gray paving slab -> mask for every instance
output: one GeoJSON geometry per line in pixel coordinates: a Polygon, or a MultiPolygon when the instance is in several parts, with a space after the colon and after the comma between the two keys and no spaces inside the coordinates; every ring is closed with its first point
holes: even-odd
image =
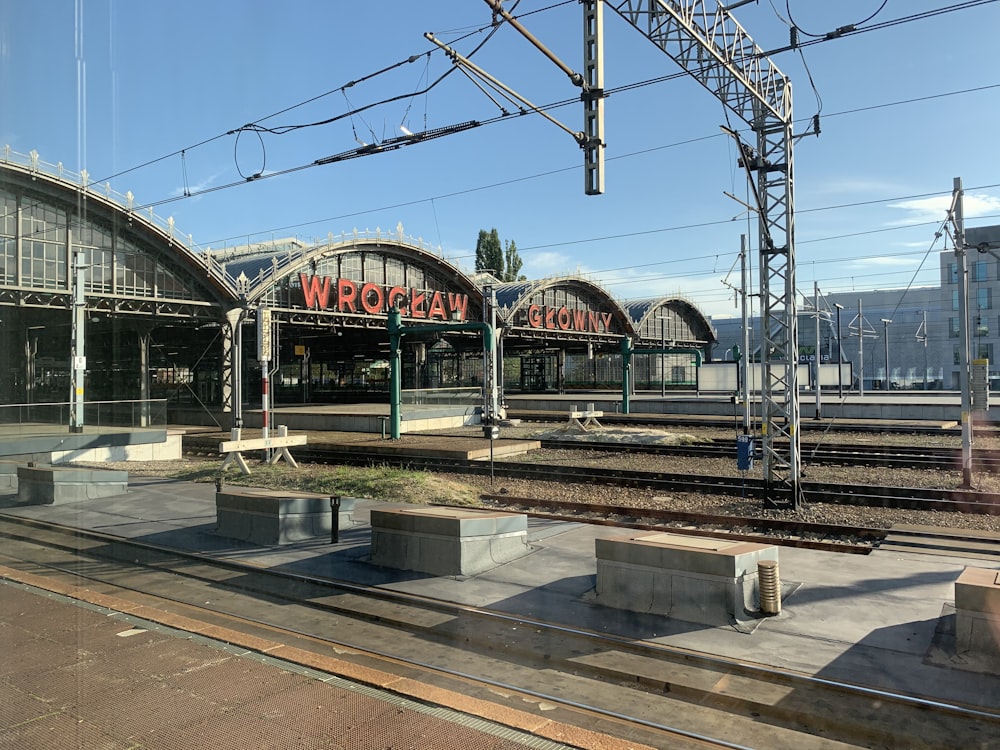
{"type": "Polygon", "coordinates": [[[1000,678],[996,671],[954,653],[954,583],[966,567],[988,567],[980,560],[884,550],[861,556],[780,547],[780,573],[783,595],[781,614],[759,620],[754,628],[714,627],[598,606],[592,601],[596,578],[595,538],[622,534],[617,528],[529,519],[528,536],[531,553],[480,575],[440,577],[371,565],[369,511],[386,504],[360,500],[354,511],[354,525],[342,529],[338,545],[323,539],[265,548],[216,536],[213,484],[140,479],[130,483],[127,496],[89,500],[63,505],[6,508],[4,513],[100,531],[310,575],[340,579],[548,620],[716,655],[795,670],[822,677],[1000,710],[1000,678]]]}

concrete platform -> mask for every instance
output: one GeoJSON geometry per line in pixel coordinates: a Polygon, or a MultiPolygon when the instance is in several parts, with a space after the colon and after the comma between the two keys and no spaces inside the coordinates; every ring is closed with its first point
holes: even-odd
{"type": "Polygon", "coordinates": [[[38,423],[0,424],[0,456],[9,457],[25,463],[30,461],[42,464],[57,464],[75,461],[85,462],[135,460],[173,460],[181,457],[181,432],[159,428],[117,428],[86,425],[81,433],[70,433],[67,426],[38,423]]]}
{"type": "Polygon", "coordinates": [[[385,567],[422,572],[440,576],[475,576],[528,554],[531,550],[527,543],[527,516],[522,514],[473,509],[408,506],[372,509],[370,513],[371,535],[371,563],[385,567]]]}
{"type": "MultiPolygon", "coordinates": [[[[450,458],[462,460],[488,460],[491,452],[490,440],[483,437],[415,434],[403,434],[399,440],[384,439],[377,435],[361,432],[324,431],[307,433],[309,445],[368,456],[396,456],[400,455],[450,458]]],[[[540,440],[501,439],[492,440],[492,451],[494,458],[523,454],[540,448],[540,440]]],[[[198,445],[214,454],[220,440],[227,440],[230,434],[221,432],[200,432],[186,440],[188,446],[198,445]]],[[[256,438],[261,432],[254,430],[243,430],[243,438],[256,438]]]]}
{"type": "MultiPolygon", "coordinates": [[[[413,682],[407,695],[399,689],[399,677],[370,667],[356,668],[332,654],[318,654],[216,625],[196,634],[144,619],[136,603],[95,594],[100,604],[75,603],[67,596],[16,583],[0,582],[0,623],[5,653],[1,692],[0,747],[24,750],[47,748],[73,750],[145,748],[240,750],[251,748],[406,748],[517,750],[544,747],[571,749],[560,742],[543,745],[533,731],[539,723],[531,713],[506,710],[502,723],[477,718],[484,703],[455,692],[413,682]],[[270,645],[268,656],[258,652],[270,645]]],[[[627,750],[635,745],[552,721],[550,729],[570,739],[590,740],[573,746],[605,750],[627,750]]],[[[167,623],[191,626],[181,617],[164,613],[167,623]]]]}
{"type": "Polygon", "coordinates": [[[955,582],[967,567],[981,565],[982,561],[901,551],[877,551],[865,556],[781,547],[781,581],[792,592],[784,596],[780,615],[763,619],[753,631],[728,625],[713,626],[603,606],[593,600],[596,583],[595,541],[610,535],[608,527],[534,519],[526,521],[530,554],[473,577],[435,576],[371,565],[371,511],[395,506],[375,501],[358,501],[354,515],[356,525],[341,536],[339,545],[316,541],[269,547],[234,541],[216,535],[215,485],[133,477],[127,495],[48,506],[26,506],[4,509],[6,515],[42,519],[276,569],[355,582],[476,607],[488,607],[520,618],[533,618],[738,660],[771,665],[819,677],[1000,711],[1000,672],[981,658],[960,656],[956,647],[955,582]]]}
{"type": "Polygon", "coordinates": [[[595,546],[597,572],[595,600],[602,605],[639,612],[664,615],[674,619],[709,625],[722,626],[743,621],[753,622],[760,618],[757,564],[763,560],[778,561],[778,547],[768,545],[665,533],[646,533],[637,535],[596,539],[595,546]]]}
{"type": "MultiPolygon", "coordinates": [[[[370,436],[352,437],[352,433],[328,433],[323,436],[324,443],[340,450],[368,455],[393,455],[404,454],[414,456],[443,457],[470,460],[488,460],[491,454],[490,441],[484,438],[425,435],[403,435],[400,440],[373,440],[370,436]]],[[[541,448],[540,440],[500,439],[492,441],[492,454],[495,458],[519,455],[541,448]]]]}
{"type": "MultiPolygon", "coordinates": [[[[836,392],[824,389],[820,401],[820,410],[824,420],[836,423],[855,420],[869,424],[876,420],[913,423],[925,426],[931,423],[947,429],[958,426],[961,418],[961,394],[951,391],[928,392],[916,391],[873,391],[863,394],[847,393],[840,399],[836,392]]],[[[724,417],[732,421],[734,410],[731,394],[707,391],[696,394],[692,391],[671,392],[664,396],[646,391],[629,397],[629,413],[636,415],[695,415],[724,417]]],[[[581,391],[562,394],[507,394],[508,415],[521,416],[526,412],[549,411],[566,413],[572,403],[591,402],[608,416],[621,412],[622,392],[598,391],[581,391]]],[[[815,413],[815,394],[802,390],[799,399],[802,427],[818,422],[812,418],[815,413]]],[[[1000,415],[991,410],[986,419],[997,419],[1000,415]]],[[[753,413],[760,414],[759,400],[753,413]]]]}
{"type": "MultiPolygon", "coordinates": [[[[326,405],[321,404],[276,406],[274,410],[275,423],[285,424],[292,431],[325,430],[380,434],[389,432],[388,423],[390,408],[388,403],[362,403],[364,404],[326,405]]],[[[425,405],[403,404],[401,411],[401,433],[442,429],[480,424],[480,413],[477,408],[469,405],[429,404],[425,405]]],[[[260,410],[244,409],[244,426],[258,429],[262,424],[260,410]]]]}

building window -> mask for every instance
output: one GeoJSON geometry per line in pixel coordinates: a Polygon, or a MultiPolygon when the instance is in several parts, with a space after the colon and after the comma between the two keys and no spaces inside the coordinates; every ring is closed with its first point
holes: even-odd
{"type": "Polygon", "coordinates": [[[984,315],[977,315],[976,319],[975,336],[988,336],[990,332],[989,327],[989,318],[984,315]]]}
{"type": "Polygon", "coordinates": [[[972,281],[983,281],[987,280],[987,266],[986,261],[982,260],[972,262],[970,272],[972,281]]]}
{"type": "Polygon", "coordinates": [[[0,236],[0,283],[7,284],[12,284],[16,283],[16,242],[14,238],[0,236]]]}
{"type": "Polygon", "coordinates": [[[960,332],[959,329],[959,319],[956,317],[950,317],[949,320],[949,337],[953,338],[957,338],[960,332]]]}
{"type": "Polygon", "coordinates": [[[978,343],[977,359],[985,359],[993,362],[993,344],[989,343],[978,343]]]}
{"type": "Polygon", "coordinates": [[[957,289],[952,292],[952,310],[956,312],[959,308],[959,294],[957,289]]]}
{"type": "Polygon", "coordinates": [[[986,288],[977,288],[976,292],[977,306],[978,309],[992,309],[992,301],[991,288],[986,288]]]}
{"type": "Polygon", "coordinates": [[[961,365],[960,356],[960,352],[959,347],[953,347],[953,364],[957,366],[961,365]]]}
{"type": "Polygon", "coordinates": [[[949,283],[956,284],[958,279],[958,266],[956,262],[952,262],[948,264],[949,274],[949,283]]]}
{"type": "Polygon", "coordinates": [[[66,253],[63,243],[48,242],[33,240],[24,240],[22,244],[21,273],[22,283],[30,287],[50,289],[65,289],[67,282],[66,253]]]}
{"type": "Polygon", "coordinates": [[[15,237],[17,222],[17,200],[15,194],[0,191],[0,283],[7,284],[16,283],[17,276],[16,261],[16,241],[15,237]]]}

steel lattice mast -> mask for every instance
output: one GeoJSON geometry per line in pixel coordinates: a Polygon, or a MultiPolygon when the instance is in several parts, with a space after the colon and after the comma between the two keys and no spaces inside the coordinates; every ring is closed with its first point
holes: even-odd
{"type": "MultiPolygon", "coordinates": [[[[753,129],[757,137],[756,151],[742,144],[741,165],[746,168],[753,187],[759,213],[760,278],[761,291],[761,383],[763,460],[768,502],[775,505],[798,507],[800,499],[799,408],[797,375],[798,343],[795,291],[793,141],[792,128],[792,93],[790,80],[776,68],[727,9],[719,5],[709,10],[704,0],[603,0],[605,4],[662,50],[753,129]]],[[[602,1],[584,3],[586,13],[602,1]]],[[[595,168],[588,158],[587,170],[595,168]]]]}

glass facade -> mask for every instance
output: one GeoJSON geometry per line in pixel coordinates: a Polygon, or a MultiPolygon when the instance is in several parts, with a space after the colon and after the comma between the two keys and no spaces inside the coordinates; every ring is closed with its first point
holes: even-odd
{"type": "MultiPolygon", "coordinates": [[[[382,237],[347,237],[320,247],[284,240],[194,255],[190,245],[174,244],[172,221],[124,213],[128,206],[97,192],[80,215],[80,186],[63,178],[12,171],[0,194],[0,349],[9,355],[0,362],[0,397],[9,403],[69,400],[73,328],[82,324],[86,352],[85,399],[168,398],[171,403],[216,409],[224,404],[235,363],[242,371],[244,404],[259,398],[260,364],[256,358],[256,319],[259,306],[271,307],[276,348],[275,402],[319,400],[353,390],[360,394],[386,396],[388,371],[386,304],[411,305],[405,319],[478,321],[482,313],[478,283],[418,243],[382,237]],[[82,322],[71,313],[75,263],[80,263],[87,311],[82,322]],[[340,306],[316,305],[327,278],[340,306]],[[237,338],[244,345],[237,361],[229,357],[237,338]],[[238,318],[244,322],[239,336],[228,326],[238,318]],[[310,289],[302,290],[302,277],[312,280],[310,289]]],[[[527,372],[534,378],[541,362],[545,377],[521,386],[545,389],[616,380],[621,376],[606,356],[623,334],[653,339],[690,340],[708,324],[696,310],[682,309],[635,332],[628,312],[596,285],[575,278],[563,282],[517,285],[517,300],[500,303],[500,310],[518,310],[505,334],[508,362],[541,357],[527,372]]],[[[405,340],[402,355],[404,388],[475,387],[484,380],[481,334],[466,330],[405,340]]]]}

